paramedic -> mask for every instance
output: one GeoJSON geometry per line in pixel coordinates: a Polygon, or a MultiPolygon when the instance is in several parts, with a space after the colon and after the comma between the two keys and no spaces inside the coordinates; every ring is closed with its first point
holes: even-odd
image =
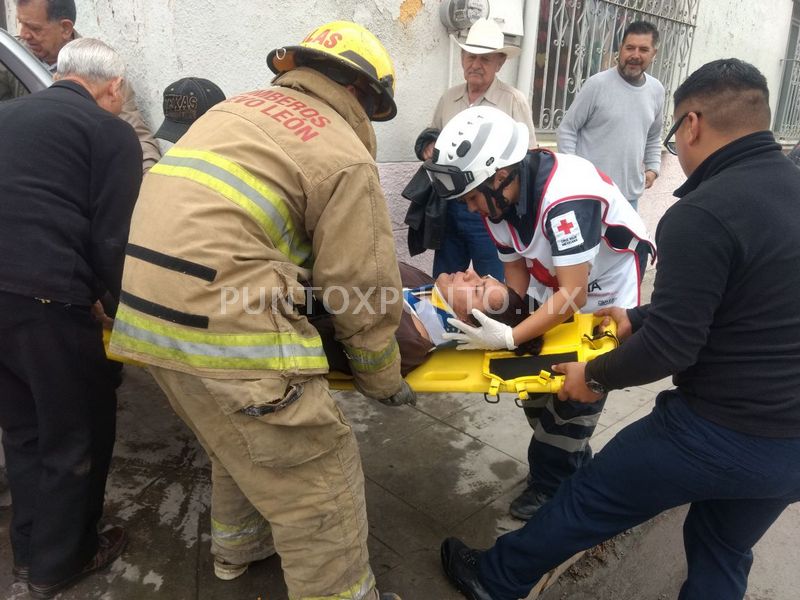
{"type": "MultiPolygon", "coordinates": [[[[457,324],[465,333],[446,334],[465,343],[461,348],[512,349],[567,320],[575,311],[590,312],[605,306],[635,307],[639,302],[640,275],[653,248],[640,218],[611,180],[583,158],[540,150],[528,150],[527,127],[492,107],[474,107],[460,113],[441,131],[433,159],[424,163],[440,196],[464,202],[470,211],[480,213],[504,263],[506,283],[520,294],[526,293],[542,304],[529,318],[513,328],[478,313],[483,328],[457,324]]],[[[535,428],[529,448],[530,473],[527,488],[510,504],[511,515],[527,520],[555,493],[561,483],[592,458],[589,442],[604,403],[559,402],[550,395],[543,395],[526,411],[535,428]]]]}

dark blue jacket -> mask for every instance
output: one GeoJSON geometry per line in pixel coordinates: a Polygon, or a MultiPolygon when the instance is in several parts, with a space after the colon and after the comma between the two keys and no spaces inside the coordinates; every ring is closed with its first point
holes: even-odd
{"type": "Polygon", "coordinates": [[[770,437],[800,437],[800,220],[800,171],[789,161],[768,130],[741,137],[709,156],[674,194],[680,198],[661,219],[656,235],[659,253],[654,290],[650,305],[627,311],[635,332],[620,348],[589,363],[586,374],[613,389],[641,384],[670,376],[695,413],[715,423],[746,434],[770,437]]]}

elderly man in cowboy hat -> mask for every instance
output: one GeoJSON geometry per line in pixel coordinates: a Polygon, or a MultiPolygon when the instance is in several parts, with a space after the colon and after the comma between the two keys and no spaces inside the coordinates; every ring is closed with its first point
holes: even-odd
{"type": "MultiPolygon", "coordinates": [[[[529,148],[537,147],[530,105],[523,93],[499,79],[497,74],[507,59],[515,57],[519,52],[519,47],[505,45],[505,39],[502,31],[494,20],[480,19],[471,26],[464,44],[452,37],[461,49],[461,60],[465,81],[447,90],[439,100],[430,127],[422,132],[417,141],[415,150],[420,161],[430,159],[439,132],[449,120],[464,109],[474,106],[488,105],[500,109],[517,121],[526,124],[530,133],[529,148]]],[[[468,212],[462,203],[450,202],[447,207],[445,234],[434,256],[433,275],[466,270],[471,260],[474,270],[483,276],[489,274],[503,281],[503,266],[497,255],[496,249],[479,217],[468,212]]]]}

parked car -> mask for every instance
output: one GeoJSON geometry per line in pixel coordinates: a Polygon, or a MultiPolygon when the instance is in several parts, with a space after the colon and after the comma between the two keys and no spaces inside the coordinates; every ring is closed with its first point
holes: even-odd
{"type": "Polygon", "coordinates": [[[52,77],[44,65],[11,35],[4,30],[0,28],[0,101],[16,97],[47,88],[52,82],[52,77]]]}

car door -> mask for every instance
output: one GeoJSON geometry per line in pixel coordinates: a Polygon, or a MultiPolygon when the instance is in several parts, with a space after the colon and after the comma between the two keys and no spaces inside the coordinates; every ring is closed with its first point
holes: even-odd
{"type": "Polygon", "coordinates": [[[52,83],[52,77],[42,63],[22,46],[14,37],[4,30],[0,28],[0,101],[6,100],[44,89],[52,83]]]}

